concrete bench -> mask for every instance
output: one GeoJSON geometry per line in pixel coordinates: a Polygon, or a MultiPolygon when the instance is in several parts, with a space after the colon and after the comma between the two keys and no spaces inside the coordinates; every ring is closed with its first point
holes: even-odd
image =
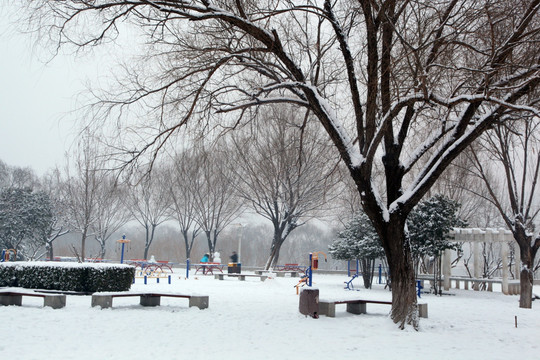
{"type": "Polygon", "coordinates": [[[298,277],[298,271],[277,271],[263,270],[259,270],[255,272],[257,273],[255,274],[261,275],[271,273],[275,273],[277,277],[285,277],[286,274],[290,274],[290,277],[298,277]]]}
{"type": "Polygon", "coordinates": [[[11,305],[22,306],[22,296],[36,297],[40,297],[44,299],[44,307],[47,306],[57,309],[65,307],[66,303],[66,295],[62,294],[46,294],[33,291],[30,290],[26,291],[22,291],[11,290],[7,291],[0,291],[0,305],[11,305]]]}
{"type": "Polygon", "coordinates": [[[239,279],[241,281],[245,281],[246,279],[246,277],[255,277],[260,279],[260,281],[265,281],[267,278],[267,276],[263,275],[240,274],[229,274],[223,273],[225,274],[215,274],[215,279],[224,280],[225,275],[226,276],[231,277],[235,277],[239,279]]]}
{"type": "MultiPolygon", "coordinates": [[[[347,306],[346,311],[350,313],[357,314],[363,314],[367,313],[366,307],[367,303],[377,304],[392,305],[391,301],[368,300],[360,299],[352,299],[350,300],[327,301],[319,300],[319,315],[325,315],[328,317],[335,317],[335,308],[337,304],[346,304],[347,306]]],[[[426,318],[428,317],[427,308],[427,303],[418,304],[419,314],[420,317],[426,318]]]]}
{"type": "Polygon", "coordinates": [[[209,296],[201,296],[177,294],[157,293],[131,293],[127,292],[125,293],[96,293],[92,294],[91,307],[100,306],[102,309],[112,307],[113,298],[120,297],[133,297],[140,296],[140,306],[159,306],[160,304],[161,297],[189,298],[189,307],[197,306],[200,309],[206,309],[209,305],[209,296]]]}

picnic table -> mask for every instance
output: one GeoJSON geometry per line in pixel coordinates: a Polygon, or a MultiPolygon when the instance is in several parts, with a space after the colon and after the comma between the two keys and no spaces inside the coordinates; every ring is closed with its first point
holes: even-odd
{"type": "Polygon", "coordinates": [[[208,262],[209,263],[204,263],[192,264],[194,265],[196,269],[195,274],[200,271],[205,275],[210,274],[214,274],[214,271],[218,272],[223,273],[223,268],[225,265],[220,263],[216,263],[208,262]]]}

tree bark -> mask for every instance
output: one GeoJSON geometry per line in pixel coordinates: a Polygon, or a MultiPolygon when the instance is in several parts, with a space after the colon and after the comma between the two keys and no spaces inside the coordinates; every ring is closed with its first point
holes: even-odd
{"type": "MultiPolygon", "coordinates": [[[[533,272],[534,260],[537,251],[526,243],[526,246],[522,246],[523,241],[519,242],[521,258],[520,285],[520,293],[519,308],[532,308],[533,284],[534,276],[533,272]]],[[[527,242],[528,238],[524,240],[527,242]]]]}
{"type": "Polygon", "coordinates": [[[410,248],[402,224],[406,220],[404,219],[397,225],[395,220],[387,224],[387,230],[382,238],[383,241],[389,266],[392,292],[392,304],[391,317],[399,326],[402,330],[406,325],[412,325],[416,330],[418,326],[417,300],[414,282],[415,278],[410,248]],[[395,239],[402,239],[398,241],[395,239]]]}

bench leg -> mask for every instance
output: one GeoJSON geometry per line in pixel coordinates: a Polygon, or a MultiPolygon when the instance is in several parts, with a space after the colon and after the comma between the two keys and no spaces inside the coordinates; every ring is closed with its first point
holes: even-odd
{"type": "Polygon", "coordinates": [[[328,317],[335,317],[335,303],[333,302],[329,302],[319,301],[319,314],[321,315],[325,315],[328,317]]]}
{"type": "Polygon", "coordinates": [[[238,277],[240,281],[245,281],[245,276],[241,275],[238,277]]]}
{"type": "Polygon", "coordinates": [[[366,312],[366,303],[346,303],[347,307],[346,311],[350,313],[357,314],[365,314],[366,312]]]}
{"type": "Polygon", "coordinates": [[[112,307],[112,296],[108,295],[92,295],[91,305],[92,307],[99,306],[103,309],[104,308],[108,308],[112,307]]]}
{"type": "Polygon", "coordinates": [[[419,317],[424,318],[428,318],[428,304],[426,303],[422,303],[424,304],[417,304],[418,308],[419,317]]]}
{"type": "Polygon", "coordinates": [[[204,309],[208,308],[209,304],[209,297],[207,296],[191,296],[189,299],[189,307],[197,306],[200,309],[204,309]]]}
{"type": "Polygon", "coordinates": [[[267,278],[267,276],[265,276],[261,275],[260,278],[261,281],[265,281],[267,278]]]}
{"type": "Polygon", "coordinates": [[[0,305],[14,305],[21,306],[22,304],[22,295],[0,295],[0,305]]]}
{"type": "Polygon", "coordinates": [[[140,298],[140,305],[145,306],[159,306],[161,297],[159,296],[153,296],[141,295],[140,298]]]}
{"type": "Polygon", "coordinates": [[[52,296],[45,296],[44,299],[44,306],[48,306],[54,308],[52,309],[57,309],[65,307],[66,303],[66,296],[64,295],[56,295],[52,296]]]}
{"type": "Polygon", "coordinates": [[[298,276],[298,273],[296,272],[292,272],[291,271],[290,276],[294,278],[298,276]]]}

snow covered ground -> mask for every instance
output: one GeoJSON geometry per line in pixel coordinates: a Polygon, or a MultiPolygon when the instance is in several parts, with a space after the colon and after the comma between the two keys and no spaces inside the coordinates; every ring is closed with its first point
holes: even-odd
{"type": "MultiPolygon", "coordinates": [[[[22,359],[233,359],[237,360],[278,359],[493,359],[540,359],[540,302],[534,302],[532,310],[519,309],[517,296],[507,296],[497,293],[454,290],[442,297],[424,294],[421,300],[428,303],[429,319],[421,319],[421,330],[417,332],[409,329],[400,332],[388,317],[389,306],[367,304],[368,315],[355,315],[347,313],[344,305],[337,306],[335,318],[322,317],[315,319],[301,315],[298,310],[298,298],[294,287],[299,278],[271,278],[262,283],[257,279],[242,281],[236,279],[216,280],[211,276],[192,276],[186,281],[183,270],[177,269],[171,285],[162,280],[158,285],[152,278],[146,286],[138,279],[131,291],[177,292],[209,295],[209,309],[189,308],[187,300],[179,298],[162,298],[160,307],[140,307],[138,297],[114,298],[112,309],[92,308],[90,296],[67,296],[67,306],[62,309],[42,308],[42,298],[23,298],[23,306],[0,307],[0,359],[22,359]],[[515,316],[519,324],[515,328],[515,316]]],[[[320,288],[320,298],[365,297],[390,300],[392,294],[376,285],[374,290],[349,291],[342,289],[346,276],[314,274],[314,287],[320,288]]]]}

